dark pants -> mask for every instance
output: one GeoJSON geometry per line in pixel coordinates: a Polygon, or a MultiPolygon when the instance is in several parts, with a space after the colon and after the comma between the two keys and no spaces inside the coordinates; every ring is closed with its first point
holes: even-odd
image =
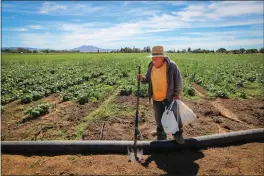
{"type": "MultiPolygon", "coordinates": [[[[163,129],[163,127],[161,121],[162,116],[164,111],[165,111],[165,106],[167,107],[169,106],[171,102],[170,102],[166,99],[162,101],[154,101],[153,99],[153,104],[154,114],[157,126],[157,130],[156,128],[157,134],[157,139],[159,140],[163,140],[167,138],[167,136],[163,129]]],[[[178,120],[176,119],[178,123],[179,127],[179,131],[175,133],[181,133],[183,132],[182,128],[183,126],[180,117],[178,117],[178,120]]],[[[174,112],[175,118],[177,118],[176,114],[177,112],[177,107],[176,109],[177,103],[178,102],[175,102],[172,108],[174,112]]]]}

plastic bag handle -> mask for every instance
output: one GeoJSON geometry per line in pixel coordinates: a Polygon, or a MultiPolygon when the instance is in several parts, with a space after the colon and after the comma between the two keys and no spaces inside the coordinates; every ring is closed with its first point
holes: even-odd
{"type": "Polygon", "coordinates": [[[171,110],[175,102],[175,101],[174,99],[168,108],[168,110],[171,110]]]}
{"type": "Polygon", "coordinates": [[[177,108],[176,117],[178,123],[179,115],[179,104],[177,100],[177,108]]]}
{"type": "Polygon", "coordinates": [[[172,101],[168,108],[165,107],[165,110],[168,115],[169,112],[169,110],[170,112],[175,102],[175,100],[173,100],[173,103],[172,101]]]}

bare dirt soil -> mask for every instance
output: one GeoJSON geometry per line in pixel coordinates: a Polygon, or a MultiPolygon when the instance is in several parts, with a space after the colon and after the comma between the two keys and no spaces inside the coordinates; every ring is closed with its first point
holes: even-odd
{"type": "Polygon", "coordinates": [[[47,156],[40,156],[6,155],[2,155],[2,174],[5,175],[103,175],[179,175],[249,175],[263,175],[264,170],[263,165],[264,161],[263,156],[264,148],[263,143],[251,143],[238,146],[232,146],[221,148],[210,148],[206,150],[181,150],[168,153],[166,152],[149,155],[144,155],[142,163],[136,163],[128,162],[128,158],[127,155],[69,155],[47,156]]]}
{"type": "MultiPolygon", "coordinates": [[[[264,142],[252,143],[236,146],[232,146],[220,148],[211,148],[199,151],[191,150],[182,150],[171,153],[162,153],[149,155],[145,155],[142,163],[129,163],[126,155],[70,155],[44,156],[2,155],[2,174],[7,175],[86,175],[92,174],[133,175],[137,174],[142,175],[161,175],[165,174],[174,175],[176,174],[193,175],[197,174],[202,175],[206,174],[213,175],[229,175],[233,174],[238,175],[264,175],[264,142]]],[[[38,118],[31,118],[24,115],[23,111],[28,107],[39,102],[35,102],[27,105],[22,105],[17,102],[13,102],[5,106],[2,114],[2,140],[68,140],[75,139],[75,127],[83,122],[85,117],[98,108],[104,102],[92,103],[88,103],[84,105],[80,105],[75,102],[62,102],[59,96],[55,94],[43,100],[55,104],[50,113],[38,118]]],[[[207,99],[203,97],[197,100],[191,100],[183,97],[182,101],[192,109],[198,117],[197,120],[184,127],[183,135],[185,138],[220,133],[264,127],[264,99],[243,99],[239,100],[225,99],[207,99]]],[[[117,96],[110,102],[120,108],[117,110],[129,113],[118,113],[104,120],[100,119],[92,121],[84,132],[80,140],[97,140],[101,138],[104,140],[133,140],[133,128],[135,115],[136,97],[132,96],[117,96]]],[[[143,136],[143,140],[155,140],[155,136],[151,136],[151,131],[155,130],[156,126],[153,115],[152,104],[146,99],[140,98],[139,120],[139,127],[143,136]]]]}
{"type": "Polygon", "coordinates": [[[64,140],[73,139],[75,136],[75,131],[74,127],[83,121],[83,117],[99,107],[98,103],[88,103],[84,105],[81,105],[75,102],[61,102],[61,99],[58,94],[54,94],[41,100],[26,105],[22,105],[17,101],[11,103],[5,106],[4,111],[1,115],[2,115],[2,140],[11,140],[9,141],[18,140],[64,140]],[[52,109],[51,109],[49,114],[36,118],[29,117],[28,115],[24,115],[24,110],[41,102],[44,101],[53,105],[52,109]]]}
{"type": "MultiPolygon", "coordinates": [[[[202,99],[195,101],[183,99],[183,102],[187,104],[196,114],[198,116],[197,120],[187,126],[184,127],[184,137],[192,137],[204,135],[249,129],[260,128],[264,127],[264,112],[263,108],[264,104],[264,100],[225,100],[219,99],[210,101],[202,99]],[[235,117],[223,115],[231,112],[235,115],[235,117]],[[218,102],[219,106],[216,107],[211,103],[218,102]]],[[[105,122],[103,133],[103,140],[129,140],[133,139],[133,129],[135,114],[128,117],[115,117],[105,122]]],[[[156,139],[150,133],[157,127],[153,115],[152,104],[149,104],[147,99],[145,99],[140,101],[140,103],[145,105],[139,109],[139,127],[144,139],[152,140],[156,139]]],[[[103,121],[99,120],[89,126],[85,133],[84,138],[86,140],[99,140],[103,121]]],[[[136,97],[132,96],[126,96],[122,97],[118,96],[113,102],[123,107],[131,106],[135,106],[136,101],[136,97]]]]}

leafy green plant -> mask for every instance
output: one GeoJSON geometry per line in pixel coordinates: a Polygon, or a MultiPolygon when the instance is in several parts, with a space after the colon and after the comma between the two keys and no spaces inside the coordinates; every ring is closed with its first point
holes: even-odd
{"type": "Polygon", "coordinates": [[[77,99],[77,101],[80,103],[78,104],[84,105],[84,104],[89,102],[90,98],[88,94],[82,94],[84,95],[80,95],[77,99]]]}
{"type": "Polygon", "coordinates": [[[246,99],[247,97],[246,93],[244,92],[239,92],[238,95],[240,98],[246,99]]]}
{"type": "Polygon", "coordinates": [[[120,87],[120,90],[119,95],[124,96],[131,95],[132,93],[132,86],[126,85],[124,85],[120,87]]]}
{"type": "Polygon", "coordinates": [[[219,90],[215,93],[215,97],[225,98],[229,98],[227,93],[223,91],[219,90]]]}
{"type": "Polygon", "coordinates": [[[122,71],[122,73],[121,71],[122,77],[128,77],[129,76],[127,72],[126,71],[122,71]]]}
{"type": "Polygon", "coordinates": [[[194,96],[195,95],[195,91],[192,87],[188,87],[186,90],[188,95],[190,96],[194,96]]]}
{"type": "Polygon", "coordinates": [[[70,93],[66,93],[62,95],[62,101],[65,102],[70,100],[73,99],[73,95],[70,93]]]}
{"type": "MultiPolygon", "coordinates": [[[[132,93],[136,96],[136,82],[137,65],[142,65],[142,74],[146,73],[148,64],[150,60],[141,58],[145,57],[146,53],[131,54],[121,53],[115,54],[111,53],[97,54],[89,53],[91,54],[83,53],[73,54],[58,53],[54,54],[31,55],[15,54],[2,55],[2,70],[1,101],[3,105],[19,99],[23,105],[50,95],[54,93],[59,93],[63,97],[63,101],[76,100],[78,96],[81,102],[98,100],[101,97],[105,97],[109,95],[107,90],[101,88],[108,86],[115,89],[121,85],[127,85],[132,86],[132,93]],[[88,98],[80,98],[85,94],[89,92],[93,89],[92,94],[89,94],[88,98]]],[[[262,55],[249,54],[237,55],[225,55],[213,53],[214,54],[193,54],[189,55],[183,54],[170,54],[170,58],[176,62],[183,76],[183,80],[189,83],[184,88],[184,93],[191,96],[194,92],[190,87],[190,83],[195,82],[201,87],[214,97],[244,97],[243,93],[237,94],[243,88],[245,96],[260,95],[264,81],[264,76],[263,72],[264,68],[262,55]],[[251,84],[255,84],[252,89],[251,84]]],[[[140,97],[147,97],[147,88],[142,85],[140,92],[140,97]]],[[[130,88],[123,87],[122,94],[130,94],[130,88]]]]}
{"type": "Polygon", "coordinates": [[[32,107],[29,108],[24,111],[24,114],[27,115],[27,114],[31,116],[32,117],[38,117],[48,113],[50,112],[48,111],[50,106],[51,105],[47,103],[43,103],[42,101],[42,103],[36,106],[32,107]]]}
{"type": "MultiPolygon", "coordinates": [[[[144,98],[148,97],[148,86],[146,85],[142,85],[140,86],[139,95],[140,97],[144,98]]],[[[137,95],[137,86],[133,86],[133,91],[135,95],[136,97],[137,95]]]]}
{"type": "Polygon", "coordinates": [[[35,101],[45,97],[45,94],[41,92],[33,92],[32,96],[32,100],[35,101]]]}
{"type": "Polygon", "coordinates": [[[21,99],[20,102],[23,104],[27,104],[31,102],[33,100],[33,96],[30,94],[24,94],[21,99]]]}

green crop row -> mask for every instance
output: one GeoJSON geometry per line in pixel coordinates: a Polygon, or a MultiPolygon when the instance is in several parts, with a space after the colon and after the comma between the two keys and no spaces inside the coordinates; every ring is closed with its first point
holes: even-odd
{"type": "MultiPolygon", "coordinates": [[[[126,95],[137,94],[137,82],[136,78],[137,70],[137,66],[141,64],[142,74],[146,73],[148,64],[152,60],[146,57],[147,54],[141,54],[107,53],[103,54],[79,53],[71,54],[68,53],[64,54],[48,54],[44,55],[32,54],[2,54],[1,99],[2,106],[17,99],[22,103],[29,103],[43,98],[55,93],[59,93],[63,101],[74,100],[82,104],[92,101],[97,101],[108,95],[110,91],[119,87],[120,91],[120,95],[126,95]]],[[[259,54],[246,55],[212,54],[169,54],[170,58],[176,62],[182,74],[184,83],[184,95],[192,96],[196,95],[194,89],[190,83],[194,82],[206,90],[209,96],[224,98],[231,98],[235,97],[246,98],[249,96],[263,96],[262,88],[264,83],[263,63],[264,63],[263,55],[259,54]]],[[[141,85],[140,96],[147,97],[147,85],[141,85]]]]}

